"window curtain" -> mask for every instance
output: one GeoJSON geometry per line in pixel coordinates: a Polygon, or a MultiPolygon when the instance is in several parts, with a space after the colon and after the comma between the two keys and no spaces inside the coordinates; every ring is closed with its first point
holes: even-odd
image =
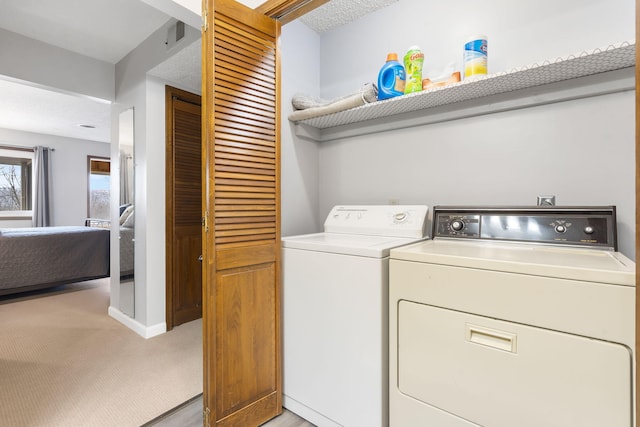
{"type": "Polygon", "coordinates": [[[124,151],[120,150],[120,204],[122,205],[133,204],[133,197],[132,193],[133,188],[132,175],[131,177],[133,167],[132,162],[132,156],[124,151]]]}
{"type": "Polygon", "coordinates": [[[34,148],[35,155],[34,158],[34,188],[33,225],[35,227],[43,227],[50,226],[52,222],[52,190],[51,192],[52,181],[51,156],[53,149],[40,146],[34,148]]]}

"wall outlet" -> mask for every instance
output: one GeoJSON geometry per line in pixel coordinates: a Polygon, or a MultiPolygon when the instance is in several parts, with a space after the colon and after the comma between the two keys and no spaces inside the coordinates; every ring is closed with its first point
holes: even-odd
{"type": "Polygon", "coordinates": [[[555,206],[556,202],[555,198],[555,194],[550,196],[538,196],[537,199],[537,205],[540,206],[555,206]]]}
{"type": "Polygon", "coordinates": [[[390,199],[389,201],[389,205],[399,205],[399,199],[390,199]]]}

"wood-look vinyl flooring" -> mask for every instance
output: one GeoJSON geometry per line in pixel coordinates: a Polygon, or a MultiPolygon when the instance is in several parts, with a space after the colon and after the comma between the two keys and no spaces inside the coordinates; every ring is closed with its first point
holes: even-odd
{"type": "MultiPolygon", "coordinates": [[[[160,417],[147,423],[142,427],[202,427],[203,421],[202,395],[199,395],[160,417]]],[[[262,425],[261,427],[315,427],[314,425],[291,412],[284,409],[281,415],[262,425]]]]}

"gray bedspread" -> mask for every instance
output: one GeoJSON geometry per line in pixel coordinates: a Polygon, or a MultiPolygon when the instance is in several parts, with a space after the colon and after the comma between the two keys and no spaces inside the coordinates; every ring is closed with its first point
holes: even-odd
{"type": "Polygon", "coordinates": [[[109,259],[110,231],[106,229],[86,227],[43,227],[41,228],[24,228],[0,229],[0,295],[109,276],[109,259]]]}

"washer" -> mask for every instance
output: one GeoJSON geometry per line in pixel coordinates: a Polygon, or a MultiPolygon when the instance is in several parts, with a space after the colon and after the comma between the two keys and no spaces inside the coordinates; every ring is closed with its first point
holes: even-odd
{"type": "Polygon", "coordinates": [[[324,232],[283,238],[283,406],[320,427],[329,426],[388,426],[388,270],[390,249],[422,240],[426,235],[427,206],[390,206],[335,206],[325,220],[324,232]]]}
{"type": "Polygon", "coordinates": [[[489,427],[589,426],[630,427],[634,425],[635,306],[635,263],[617,251],[615,207],[557,207],[507,208],[437,207],[433,209],[433,240],[392,250],[390,265],[390,423],[392,427],[421,426],[456,427],[482,426],[489,427]]]}

